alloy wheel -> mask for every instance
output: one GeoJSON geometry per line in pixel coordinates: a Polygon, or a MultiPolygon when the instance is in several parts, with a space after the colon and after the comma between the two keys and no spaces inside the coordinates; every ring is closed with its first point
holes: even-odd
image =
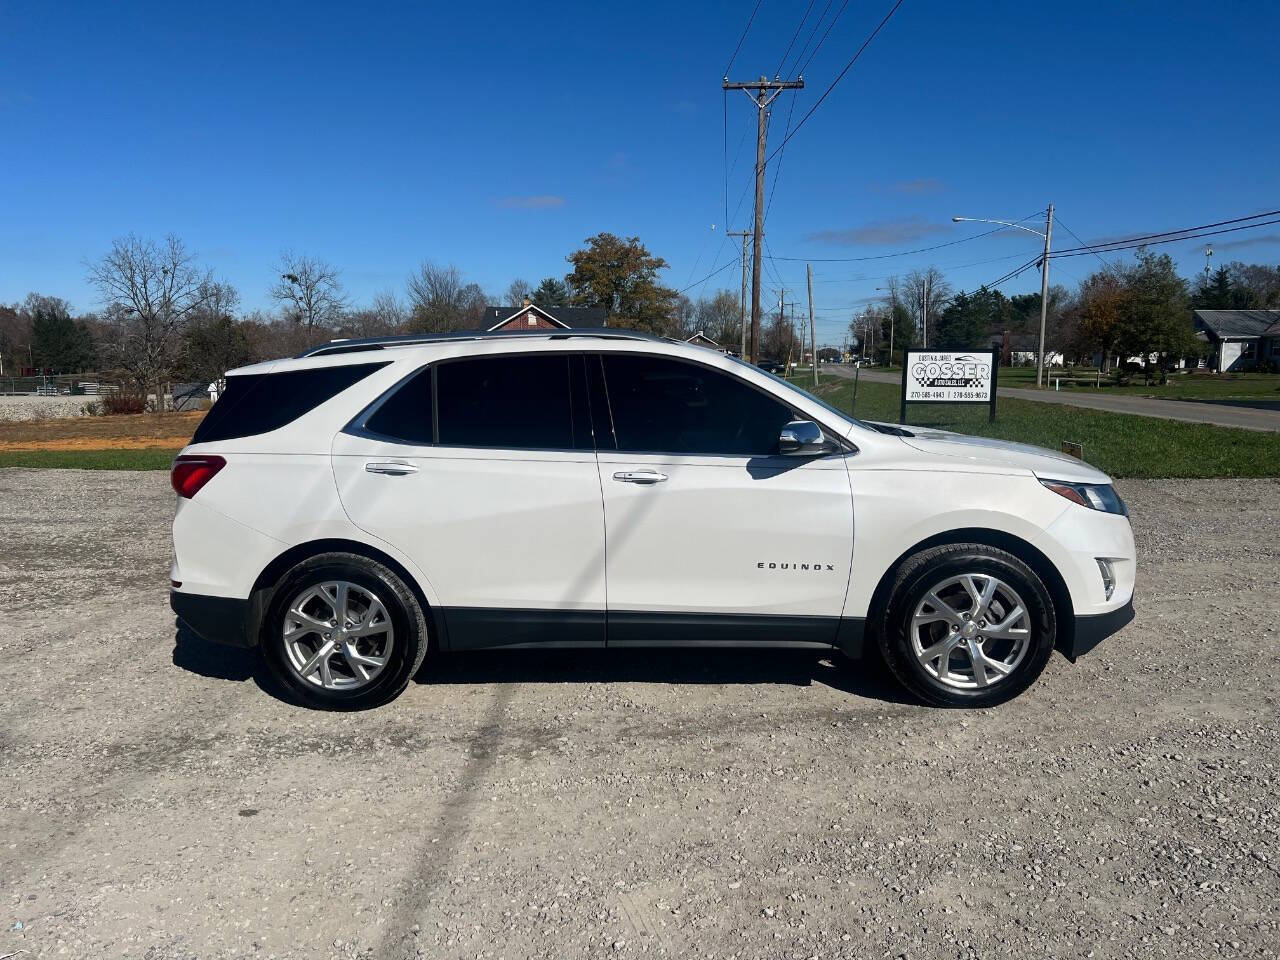
{"type": "Polygon", "coordinates": [[[910,633],[913,652],[926,673],[946,686],[968,690],[988,688],[1003,681],[1017,669],[1031,647],[1031,618],[1026,604],[1009,584],[987,573],[966,573],[940,581],[927,591],[917,605],[911,620],[910,633]]]}
{"type": "Polygon", "coordinates": [[[289,604],[283,616],[282,641],[288,662],[297,676],[307,683],[330,690],[353,690],[372,683],[387,665],[394,643],[394,629],[386,607],[372,591],[355,583],[339,580],[314,584],[299,592],[289,604]]]}

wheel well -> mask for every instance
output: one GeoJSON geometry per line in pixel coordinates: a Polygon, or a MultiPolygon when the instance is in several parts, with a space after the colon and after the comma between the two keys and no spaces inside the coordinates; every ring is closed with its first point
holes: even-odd
{"type": "Polygon", "coordinates": [[[1074,634],[1074,611],[1069,592],[1061,575],[1052,562],[1040,550],[1024,539],[1001,531],[981,528],[963,528],[934,535],[914,545],[905,551],[886,569],[877,585],[869,605],[867,623],[870,631],[877,630],[882,614],[891,598],[889,594],[898,570],[907,559],[920,552],[934,547],[960,543],[976,543],[1003,550],[1021,559],[1040,577],[1048,589],[1053,601],[1058,623],[1058,644],[1062,643],[1074,634]]]}
{"type": "Polygon", "coordinates": [[[272,560],[257,577],[250,595],[249,636],[256,637],[270,602],[272,591],[286,572],[305,560],[322,554],[339,552],[359,555],[388,567],[399,577],[414,594],[431,626],[428,642],[431,649],[441,646],[445,627],[443,620],[429,603],[416,578],[398,561],[385,553],[362,542],[334,538],[313,541],[293,546],[272,560]]]}

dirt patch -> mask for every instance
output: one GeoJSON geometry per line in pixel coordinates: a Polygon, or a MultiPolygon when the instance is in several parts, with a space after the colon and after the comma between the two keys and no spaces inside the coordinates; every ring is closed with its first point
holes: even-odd
{"type": "Polygon", "coordinates": [[[124,415],[0,423],[0,451],[136,449],[164,449],[181,448],[189,443],[196,427],[204,416],[203,412],[124,415]]]}

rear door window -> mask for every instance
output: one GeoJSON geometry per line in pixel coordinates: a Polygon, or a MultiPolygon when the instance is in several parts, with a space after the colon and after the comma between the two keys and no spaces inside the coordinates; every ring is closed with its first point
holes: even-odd
{"type": "Polygon", "coordinates": [[[435,397],[439,444],[453,446],[570,450],[575,448],[573,406],[571,397],[569,363],[579,358],[565,353],[482,357],[442,362],[435,367],[437,380],[435,397]]]}
{"type": "Polygon", "coordinates": [[[195,431],[192,442],[200,443],[240,438],[266,433],[285,426],[387,364],[382,362],[336,366],[262,374],[235,375],[227,377],[225,389],[195,431]]]}

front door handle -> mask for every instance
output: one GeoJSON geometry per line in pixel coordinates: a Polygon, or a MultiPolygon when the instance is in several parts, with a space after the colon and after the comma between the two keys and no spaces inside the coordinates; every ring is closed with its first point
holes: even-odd
{"type": "Polygon", "coordinates": [[[668,475],[652,470],[643,470],[641,471],[634,471],[614,472],[613,477],[614,481],[642,484],[653,484],[663,482],[668,479],[668,475]]]}
{"type": "Polygon", "coordinates": [[[393,476],[401,476],[418,472],[417,466],[403,461],[386,461],[378,462],[366,462],[365,469],[369,473],[393,476]]]}

